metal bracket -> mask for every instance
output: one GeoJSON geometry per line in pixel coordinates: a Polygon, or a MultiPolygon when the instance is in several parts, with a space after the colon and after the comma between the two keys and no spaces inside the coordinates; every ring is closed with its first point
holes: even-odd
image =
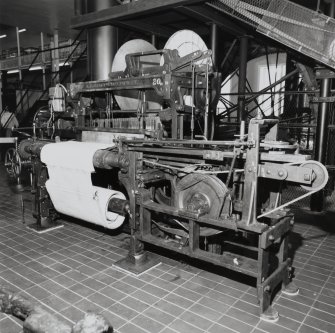
{"type": "Polygon", "coordinates": [[[335,101],[335,96],[330,96],[332,97],[313,97],[312,100],[313,103],[334,103],[335,101]]]}
{"type": "Polygon", "coordinates": [[[315,73],[316,79],[320,79],[335,78],[335,72],[328,69],[324,69],[326,68],[322,69],[317,69],[315,73]]]}

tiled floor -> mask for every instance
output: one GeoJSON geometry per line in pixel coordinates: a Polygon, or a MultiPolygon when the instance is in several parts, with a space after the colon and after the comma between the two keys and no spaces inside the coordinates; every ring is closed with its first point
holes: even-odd
{"type": "MultiPolygon", "coordinates": [[[[4,284],[34,300],[66,321],[73,323],[80,319],[86,311],[94,311],[104,314],[119,333],[135,333],[150,332],[154,333],[191,332],[227,333],[232,332],[244,333],[277,332],[335,332],[335,216],[331,214],[321,214],[299,213],[291,238],[296,270],[296,283],[301,289],[300,295],[294,298],[279,294],[275,300],[275,305],[281,316],[276,325],[259,320],[257,303],[254,288],[223,276],[168,259],[164,263],[138,278],[116,270],[111,266],[114,262],[127,254],[127,234],[113,235],[93,228],[89,225],[84,226],[71,222],[66,222],[64,227],[49,233],[39,235],[27,229],[26,224],[33,221],[27,207],[32,203],[24,202],[27,209],[24,225],[21,212],[21,196],[11,192],[4,182],[4,169],[0,169],[0,284],[4,284]]],[[[0,313],[0,333],[14,333],[22,331],[22,323],[15,318],[0,313]]]]}

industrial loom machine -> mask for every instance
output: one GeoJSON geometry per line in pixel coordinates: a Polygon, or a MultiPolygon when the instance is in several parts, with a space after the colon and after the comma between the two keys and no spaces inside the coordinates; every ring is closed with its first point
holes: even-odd
{"type": "Polygon", "coordinates": [[[287,207],[291,202],[283,204],[280,200],[285,183],[296,184],[305,192],[298,200],[322,189],[327,184],[328,174],[323,165],[299,153],[297,146],[286,142],[267,139],[266,133],[277,125],[278,120],[257,115],[247,123],[242,123],[239,131],[232,139],[213,141],[212,132],[221,80],[213,69],[210,50],[203,47],[198,37],[197,48],[184,50],[171,41],[160,51],[144,40],[133,40],[122,46],[115,57],[113,67],[108,80],[73,83],[53,96],[51,106],[52,118],[65,112],[65,96],[68,92],[73,106],[73,119],[79,140],[62,141],[58,138],[40,140],[36,138],[22,141],[18,147],[21,158],[31,160],[33,179],[32,191],[35,198],[35,230],[42,231],[59,226],[57,218],[60,213],[113,229],[119,228],[125,221],[129,222],[130,234],[129,255],[114,265],[138,275],[158,264],[157,259],[144,250],[147,244],[152,244],[158,253],[160,249],[173,251],[185,257],[195,258],[205,264],[220,266],[253,278],[256,284],[261,318],[270,321],[278,320],[278,313],[271,305],[274,291],[281,287],[281,292],[296,296],[298,289],[291,280],[293,276],[292,262],[288,255],[288,236],[294,224],[294,216],[287,207]]]}

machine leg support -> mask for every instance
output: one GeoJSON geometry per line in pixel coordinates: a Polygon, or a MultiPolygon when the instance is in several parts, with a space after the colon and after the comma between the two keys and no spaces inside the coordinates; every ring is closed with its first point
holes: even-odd
{"type": "Polygon", "coordinates": [[[48,217],[44,218],[43,218],[39,221],[35,223],[28,225],[27,227],[37,233],[43,233],[56,229],[60,228],[64,226],[62,223],[54,221],[54,220],[48,217]]]}
{"type": "Polygon", "coordinates": [[[145,252],[143,252],[139,254],[129,254],[127,257],[116,262],[113,266],[117,268],[135,275],[138,276],[153,268],[158,266],[161,262],[155,257],[150,253],[143,251],[145,252]]]}
{"type": "Polygon", "coordinates": [[[260,319],[261,319],[268,322],[273,322],[271,323],[277,322],[279,318],[279,314],[277,310],[272,306],[270,305],[262,314],[261,312],[260,319]]]}
{"type": "Polygon", "coordinates": [[[283,285],[282,293],[289,296],[297,296],[299,293],[299,288],[292,282],[291,281],[288,285],[284,286],[283,285]]]}
{"type": "Polygon", "coordinates": [[[288,266],[287,269],[286,274],[283,280],[282,287],[282,293],[289,296],[295,296],[299,294],[299,289],[292,281],[293,276],[294,278],[294,269],[292,266],[288,266]]]}
{"type": "Polygon", "coordinates": [[[268,322],[274,322],[278,321],[279,317],[279,313],[276,310],[271,304],[272,291],[272,287],[269,285],[263,286],[265,285],[258,287],[258,297],[260,304],[260,319],[261,319],[268,322]]]}
{"type": "Polygon", "coordinates": [[[281,283],[283,290],[286,290],[291,293],[291,295],[297,294],[298,290],[294,285],[294,284],[290,282],[290,278],[292,273],[292,269],[290,265],[291,261],[289,258],[285,262],[281,263],[279,267],[261,284],[258,287],[258,297],[260,304],[260,318],[265,321],[271,322],[275,322],[279,319],[279,315],[277,311],[273,307],[271,304],[272,294],[278,285],[281,283]]]}

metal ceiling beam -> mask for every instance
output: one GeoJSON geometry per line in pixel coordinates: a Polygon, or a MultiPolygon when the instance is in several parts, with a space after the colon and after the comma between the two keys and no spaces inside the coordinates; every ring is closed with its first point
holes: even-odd
{"type": "Polygon", "coordinates": [[[125,28],[129,30],[140,31],[150,34],[150,35],[155,34],[156,36],[160,36],[168,38],[173,34],[176,30],[165,26],[165,27],[155,24],[151,24],[147,22],[139,20],[121,20],[123,21],[118,21],[113,24],[117,26],[125,28]]]}
{"type": "Polygon", "coordinates": [[[152,14],[159,11],[164,11],[171,8],[182,5],[193,4],[204,2],[206,0],[141,0],[129,3],[90,13],[78,16],[73,17],[71,20],[71,29],[81,29],[85,27],[89,27],[110,24],[112,24],[116,21],[120,21],[126,19],[131,19],[137,17],[135,16],[152,14]]]}
{"type": "Polygon", "coordinates": [[[238,36],[245,35],[246,31],[242,27],[226,17],[220,13],[204,5],[203,6],[199,5],[190,5],[188,6],[179,6],[176,10],[188,16],[196,19],[203,22],[204,21],[208,23],[214,23],[216,24],[226,31],[234,35],[238,36]]]}

